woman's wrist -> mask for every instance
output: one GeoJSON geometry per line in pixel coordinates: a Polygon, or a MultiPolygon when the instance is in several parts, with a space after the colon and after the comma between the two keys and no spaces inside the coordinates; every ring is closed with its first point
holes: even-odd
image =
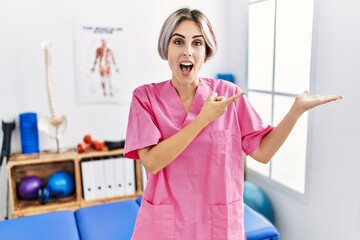
{"type": "Polygon", "coordinates": [[[202,129],[206,127],[210,122],[211,121],[207,121],[209,120],[201,114],[200,114],[194,119],[193,123],[197,126],[202,129]]]}
{"type": "Polygon", "coordinates": [[[288,113],[288,114],[291,118],[296,119],[296,120],[300,118],[301,116],[305,111],[301,108],[297,106],[296,105],[295,103],[290,109],[288,113]]]}

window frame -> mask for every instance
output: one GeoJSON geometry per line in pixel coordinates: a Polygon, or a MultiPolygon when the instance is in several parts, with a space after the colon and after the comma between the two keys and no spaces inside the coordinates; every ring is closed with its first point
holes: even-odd
{"type": "MultiPolygon", "coordinates": [[[[252,169],[246,167],[246,163],[247,159],[245,157],[245,163],[246,179],[251,181],[271,188],[295,199],[307,205],[309,201],[310,184],[311,162],[311,156],[313,144],[312,140],[313,126],[313,115],[310,110],[307,115],[301,117],[307,117],[308,123],[307,127],[306,148],[305,161],[304,192],[302,193],[291,188],[281,183],[276,181],[271,178],[271,172],[272,170],[271,161],[267,164],[270,164],[269,169],[269,176],[265,176],[252,169]]],[[[272,108],[271,110],[272,114],[271,118],[273,122],[274,100],[275,96],[279,96],[296,97],[296,94],[276,92],[274,87],[275,77],[275,66],[276,48],[275,50],[276,42],[276,8],[277,0],[275,0],[274,39],[273,65],[272,82],[273,85],[271,91],[253,89],[249,88],[249,71],[249,29],[249,12],[251,4],[268,1],[270,0],[248,0],[248,7],[246,13],[246,35],[245,42],[246,46],[245,55],[246,60],[245,61],[245,91],[247,92],[262,93],[269,94],[272,100],[271,104],[272,108]]],[[[313,0],[313,16],[312,27],[311,46],[310,63],[309,86],[309,90],[311,93],[314,88],[316,76],[315,68],[317,47],[317,37],[316,33],[318,32],[317,26],[318,18],[319,4],[317,0],[313,0]]]]}

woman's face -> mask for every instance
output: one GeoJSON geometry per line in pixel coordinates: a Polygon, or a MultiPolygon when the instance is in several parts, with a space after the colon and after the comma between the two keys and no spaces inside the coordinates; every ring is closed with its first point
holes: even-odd
{"type": "Polygon", "coordinates": [[[202,33],[199,27],[193,21],[189,20],[185,20],[180,23],[178,27],[174,31],[169,42],[168,53],[168,63],[172,72],[172,82],[175,87],[183,84],[193,84],[197,85],[199,72],[205,60],[206,52],[206,44],[202,33]]]}

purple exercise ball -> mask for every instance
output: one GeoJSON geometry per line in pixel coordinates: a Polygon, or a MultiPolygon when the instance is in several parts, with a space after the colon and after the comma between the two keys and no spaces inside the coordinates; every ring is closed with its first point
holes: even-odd
{"type": "Polygon", "coordinates": [[[38,194],[39,188],[43,186],[44,184],[41,178],[36,176],[26,176],[28,177],[24,177],[20,182],[18,188],[18,193],[22,198],[29,199],[37,198],[38,196],[38,194]]]}

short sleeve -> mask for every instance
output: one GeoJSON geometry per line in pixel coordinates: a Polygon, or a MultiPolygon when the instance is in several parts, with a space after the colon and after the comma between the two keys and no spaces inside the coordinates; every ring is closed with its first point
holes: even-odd
{"type": "Polygon", "coordinates": [[[238,104],[239,124],[241,129],[242,135],[242,149],[247,156],[257,149],[261,142],[264,136],[268,134],[273,128],[273,126],[264,124],[261,118],[245,96],[237,102],[238,104]]]}
{"type": "Polygon", "coordinates": [[[150,94],[144,87],[140,87],[134,90],[131,104],[129,113],[128,122],[124,152],[124,156],[131,159],[139,159],[138,155],[137,150],[145,147],[157,144],[160,140],[161,136],[154,114],[152,111],[150,94]]]}

